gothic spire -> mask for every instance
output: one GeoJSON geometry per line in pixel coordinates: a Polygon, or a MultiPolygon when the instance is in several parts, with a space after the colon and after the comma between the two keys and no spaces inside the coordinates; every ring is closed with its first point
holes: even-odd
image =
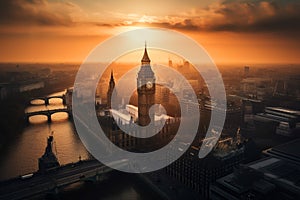
{"type": "Polygon", "coordinates": [[[147,51],[147,45],[145,41],[145,48],[143,57],[141,61],[143,66],[145,64],[150,64],[151,61],[150,61],[147,51]]]}
{"type": "Polygon", "coordinates": [[[111,75],[110,80],[114,80],[113,74],[113,70],[111,70],[111,75]]]}

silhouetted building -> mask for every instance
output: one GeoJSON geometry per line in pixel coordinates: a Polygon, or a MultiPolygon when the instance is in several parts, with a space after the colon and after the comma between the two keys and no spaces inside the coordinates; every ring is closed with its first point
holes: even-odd
{"type": "Polygon", "coordinates": [[[0,83],[0,100],[5,100],[20,95],[19,90],[19,86],[18,84],[10,83],[0,83]]]}
{"type": "Polygon", "coordinates": [[[216,200],[231,200],[246,199],[261,200],[270,199],[283,200],[281,199],[290,200],[295,200],[300,198],[300,157],[299,150],[300,140],[296,140],[289,143],[278,146],[266,151],[266,153],[269,157],[258,160],[247,165],[241,166],[235,170],[235,172],[219,179],[216,182],[211,188],[211,199],[216,200]]]}
{"type": "Polygon", "coordinates": [[[65,97],[66,105],[69,111],[73,110],[72,109],[72,97],[74,89],[72,86],[70,89],[69,87],[66,91],[65,97]]]}
{"type": "Polygon", "coordinates": [[[263,100],[264,99],[272,95],[272,79],[268,78],[257,78],[251,77],[253,78],[246,78],[241,81],[241,91],[243,96],[246,97],[263,100]]]}
{"type": "Polygon", "coordinates": [[[293,162],[299,165],[300,163],[300,154],[299,150],[300,144],[300,139],[297,139],[274,147],[263,151],[263,154],[267,156],[274,157],[284,160],[288,161],[289,162],[293,162]]]}
{"type": "Polygon", "coordinates": [[[111,74],[109,83],[109,87],[107,93],[107,107],[110,108],[112,107],[112,97],[113,91],[115,87],[115,83],[113,73],[113,71],[111,71],[111,74]]]}
{"type": "MultiPolygon", "coordinates": [[[[232,172],[234,167],[243,161],[244,157],[244,146],[235,146],[231,138],[229,138],[218,142],[215,148],[209,155],[202,159],[198,158],[199,147],[193,146],[186,152],[177,160],[167,167],[165,169],[166,173],[170,176],[174,177],[182,183],[200,194],[202,198],[207,199],[209,198],[209,190],[210,184],[214,182],[216,179],[232,172]]],[[[174,149],[174,151],[181,151],[181,149],[174,149]]],[[[172,157],[172,151],[168,156],[172,157]]],[[[187,144],[181,144],[184,145],[189,145],[187,144]]]]}
{"type": "Polygon", "coordinates": [[[253,125],[253,121],[254,115],[256,115],[258,113],[262,113],[264,110],[264,105],[262,101],[261,100],[251,99],[242,99],[242,123],[243,125],[247,125],[248,123],[252,123],[253,125]]]}
{"type": "Polygon", "coordinates": [[[248,66],[244,66],[244,78],[248,78],[249,76],[250,71],[250,67],[248,66]]]}
{"type": "Polygon", "coordinates": [[[287,94],[287,85],[285,80],[276,80],[275,87],[274,86],[273,96],[286,96],[287,94]]]}
{"type": "MultiPolygon", "coordinates": [[[[228,134],[231,136],[230,134],[235,133],[240,126],[241,120],[241,107],[240,103],[234,101],[227,97],[228,101],[227,100],[226,111],[226,116],[225,120],[222,134],[228,134]]],[[[223,106],[217,106],[222,104],[220,103],[212,100],[207,97],[202,97],[199,104],[200,106],[200,115],[203,126],[205,126],[204,131],[206,132],[210,121],[211,115],[212,110],[214,109],[216,113],[221,113],[221,115],[216,115],[217,118],[221,116],[222,116],[222,112],[224,112],[223,108],[219,108],[223,106]]],[[[197,107],[195,106],[191,109],[196,109],[197,107]]],[[[195,110],[193,112],[197,111],[199,110],[195,110]]],[[[222,120],[221,117],[220,120],[222,120]]]]}
{"type": "Polygon", "coordinates": [[[254,116],[254,120],[256,131],[260,132],[260,133],[264,132],[267,135],[277,134],[289,137],[296,136],[295,133],[296,133],[295,129],[300,128],[300,111],[288,109],[277,107],[266,107],[264,113],[259,113],[254,116]]]}

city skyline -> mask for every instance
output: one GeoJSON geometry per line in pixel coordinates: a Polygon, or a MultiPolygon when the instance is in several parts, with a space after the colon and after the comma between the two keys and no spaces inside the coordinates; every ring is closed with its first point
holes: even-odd
{"type": "Polygon", "coordinates": [[[293,200],[300,199],[300,156],[299,152],[300,136],[300,39],[300,0],[168,0],[162,1],[150,0],[12,0],[0,2],[0,175],[0,199],[104,199],[139,199],[143,200],[162,199],[202,199],[209,200],[232,199],[258,199],[293,200]]]}
{"type": "Polygon", "coordinates": [[[81,62],[95,46],[111,36],[124,31],[145,27],[157,27],[171,29],[186,34],[202,45],[217,63],[283,63],[288,64],[300,62],[297,52],[299,52],[299,23],[300,15],[298,11],[300,4],[295,0],[284,1],[280,0],[270,1],[242,1],[238,0],[228,1],[223,0],[205,1],[166,1],[162,2],[152,1],[137,1],[133,0],[129,2],[115,1],[83,1],[79,0],[69,1],[36,1],[17,0],[1,2],[0,39],[2,45],[0,57],[0,62],[81,62]]]}

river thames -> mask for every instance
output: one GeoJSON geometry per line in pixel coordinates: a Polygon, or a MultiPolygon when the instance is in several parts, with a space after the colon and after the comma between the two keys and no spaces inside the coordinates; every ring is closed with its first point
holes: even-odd
{"type": "MultiPolygon", "coordinates": [[[[38,170],[38,158],[42,156],[45,150],[47,137],[52,134],[54,137],[54,151],[61,165],[82,160],[91,158],[75,131],[73,123],[68,119],[68,115],[65,113],[57,113],[52,115],[52,123],[47,123],[47,116],[34,116],[30,118],[30,124],[24,128],[21,134],[16,134],[15,140],[9,143],[0,156],[0,180],[3,180],[34,172],[38,170]]],[[[65,199],[79,199],[90,196],[91,197],[100,197],[97,199],[153,199],[156,195],[145,186],[138,183],[139,181],[132,180],[131,175],[117,172],[112,175],[111,178],[100,183],[94,184],[93,185],[84,183],[77,184],[70,186],[64,190],[61,197],[65,199]]],[[[51,109],[63,108],[64,106],[61,99],[51,99],[48,106],[45,106],[43,100],[35,100],[31,102],[33,105],[27,107],[25,111],[26,112],[51,109]]],[[[49,96],[60,95],[64,93],[64,92],[50,94],[49,96]]]]}

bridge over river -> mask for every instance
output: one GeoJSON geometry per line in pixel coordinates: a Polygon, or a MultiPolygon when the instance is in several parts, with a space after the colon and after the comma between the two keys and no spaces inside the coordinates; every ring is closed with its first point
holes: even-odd
{"type": "MultiPolygon", "coordinates": [[[[0,182],[0,200],[14,200],[45,196],[45,195],[50,193],[55,194],[59,192],[59,189],[71,184],[78,182],[85,181],[91,181],[91,182],[103,180],[107,174],[114,170],[102,164],[96,160],[87,160],[85,161],[80,161],[76,163],[71,163],[51,170],[45,173],[38,172],[5,181],[0,182]]],[[[128,166],[128,162],[124,159],[125,160],[116,161],[111,164],[117,167],[128,166]]]]}
{"type": "Polygon", "coordinates": [[[53,121],[51,119],[52,114],[56,113],[63,112],[67,113],[69,118],[73,117],[72,116],[72,112],[69,109],[65,108],[59,108],[55,109],[49,110],[44,110],[29,112],[25,113],[24,116],[25,122],[29,123],[29,118],[32,116],[39,115],[43,115],[47,116],[47,118],[48,122],[49,122],[53,121]]]}
{"type": "Polygon", "coordinates": [[[65,105],[66,103],[66,95],[64,94],[60,95],[56,95],[52,96],[40,97],[32,98],[29,102],[29,103],[27,104],[32,105],[32,101],[35,100],[40,100],[44,101],[45,106],[46,105],[49,105],[49,100],[52,99],[61,99],[63,104],[65,105]]]}

